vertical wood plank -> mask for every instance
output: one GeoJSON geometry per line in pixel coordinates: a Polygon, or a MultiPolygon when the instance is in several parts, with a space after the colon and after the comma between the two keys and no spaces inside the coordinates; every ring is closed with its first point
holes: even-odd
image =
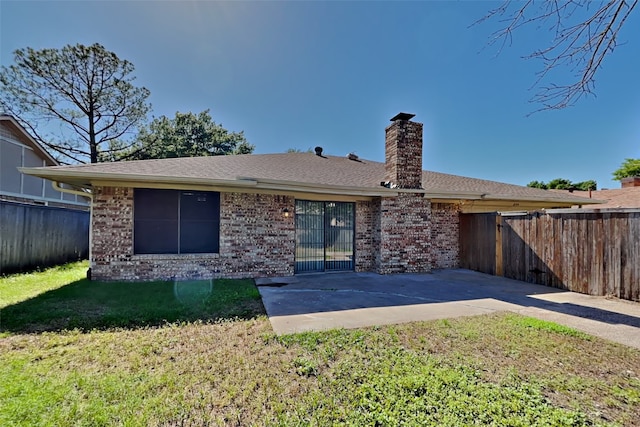
{"type": "Polygon", "coordinates": [[[503,261],[503,233],[504,223],[502,215],[497,214],[495,218],[495,223],[496,233],[495,240],[495,275],[500,276],[504,276],[503,261]]]}
{"type": "Polygon", "coordinates": [[[88,257],[88,249],[89,216],[88,212],[69,209],[29,205],[7,202],[0,202],[0,273],[6,273],[22,271],[38,267],[46,267],[88,257]]]}

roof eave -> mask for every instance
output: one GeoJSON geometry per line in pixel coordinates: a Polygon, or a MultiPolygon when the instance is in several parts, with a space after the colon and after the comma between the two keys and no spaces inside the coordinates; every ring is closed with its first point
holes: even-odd
{"type": "Polygon", "coordinates": [[[11,128],[18,133],[23,137],[25,142],[29,145],[38,153],[43,157],[44,157],[46,161],[50,163],[50,166],[58,166],[59,162],[49,154],[49,152],[38,142],[32,136],[12,115],[0,115],[0,121],[6,121],[11,128]]]}
{"type": "Polygon", "coordinates": [[[581,198],[553,198],[533,196],[498,195],[492,194],[488,194],[483,198],[486,200],[498,200],[521,201],[525,201],[549,203],[558,203],[574,205],[593,204],[606,203],[600,200],[581,198]]]}
{"type": "Polygon", "coordinates": [[[376,197],[390,197],[402,192],[417,193],[423,193],[423,190],[392,189],[350,186],[337,186],[286,181],[269,180],[245,177],[238,177],[233,180],[226,180],[192,177],[178,177],[154,175],[111,173],[88,173],[81,171],[75,171],[37,167],[33,168],[21,167],[20,172],[26,174],[88,188],[95,184],[106,182],[113,183],[135,183],[174,184],[225,187],[231,190],[236,189],[241,190],[245,188],[272,190],[279,190],[285,192],[346,195],[376,197]]]}

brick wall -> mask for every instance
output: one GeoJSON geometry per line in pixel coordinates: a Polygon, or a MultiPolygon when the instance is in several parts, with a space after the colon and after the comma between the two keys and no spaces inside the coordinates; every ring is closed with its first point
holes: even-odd
{"type": "Polygon", "coordinates": [[[356,202],[355,217],[355,271],[362,272],[371,271],[375,271],[379,261],[380,235],[380,199],[378,198],[372,201],[360,201],[356,202]]]}
{"type": "Polygon", "coordinates": [[[637,177],[631,177],[623,178],[621,181],[621,188],[623,188],[640,187],[640,177],[635,176],[637,177]]]}
{"type": "MultiPolygon", "coordinates": [[[[285,218],[281,212],[286,208],[291,212],[295,211],[295,198],[287,196],[237,193],[221,193],[220,236],[220,254],[133,255],[133,188],[95,187],[94,193],[92,255],[92,276],[98,280],[146,280],[179,278],[246,277],[286,276],[294,274],[295,232],[295,220],[293,216],[285,218]]],[[[402,194],[396,197],[382,198],[356,202],[355,249],[355,271],[376,271],[382,274],[426,272],[433,268],[450,268],[459,266],[458,240],[459,228],[459,208],[452,204],[432,204],[420,194],[402,194]]]]}
{"type": "Polygon", "coordinates": [[[133,244],[133,189],[129,188],[101,187],[93,187],[93,195],[91,254],[91,263],[92,277],[99,279],[136,279],[136,273],[130,267],[133,244]]]}
{"type": "Polygon", "coordinates": [[[422,158],[423,144],[422,140],[423,124],[404,120],[397,120],[385,129],[385,180],[395,185],[400,188],[409,189],[418,189],[422,188],[422,158]]]}
{"type": "Polygon", "coordinates": [[[285,218],[282,213],[284,207],[294,212],[294,198],[285,196],[252,194],[221,193],[220,222],[220,254],[142,255],[133,255],[133,188],[94,187],[92,259],[91,264],[93,278],[99,280],[146,280],[179,278],[250,277],[293,275],[295,236],[294,220],[292,216],[285,218]]]}
{"type": "Polygon", "coordinates": [[[431,205],[429,200],[424,198],[421,194],[405,194],[394,197],[386,197],[381,199],[380,236],[380,249],[379,261],[376,267],[379,274],[406,273],[413,273],[431,271],[431,254],[430,250],[431,230],[430,218],[431,214],[431,205]]]}
{"type": "Polygon", "coordinates": [[[441,204],[435,203],[431,205],[431,236],[432,268],[458,268],[460,263],[459,254],[459,227],[460,215],[459,206],[455,204],[441,204]]]}
{"type": "Polygon", "coordinates": [[[233,193],[221,193],[221,214],[220,253],[227,263],[223,272],[225,277],[256,277],[293,275],[294,269],[295,237],[295,220],[292,214],[286,218],[282,215],[285,208],[290,212],[295,212],[295,202],[293,197],[276,195],[233,193]]]}

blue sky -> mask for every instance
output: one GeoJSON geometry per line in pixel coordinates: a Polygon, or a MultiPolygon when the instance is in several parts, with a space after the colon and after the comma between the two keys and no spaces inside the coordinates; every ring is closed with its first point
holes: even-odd
{"type": "MultiPolygon", "coordinates": [[[[601,188],[619,188],[619,183],[611,180],[611,174],[627,157],[640,158],[640,11],[635,11],[619,36],[626,43],[607,58],[596,82],[597,97],[586,98],[570,109],[526,115],[538,107],[528,102],[540,63],[521,58],[550,40],[548,28],[529,28],[515,34],[514,43],[496,56],[496,48],[486,46],[492,32],[498,28],[499,21],[470,26],[499,2],[286,2],[26,1],[0,1],[0,60],[3,65],[11,64],[13,50],[24,47],[46,48],[78,43],[89,44],[97,42],[135,64],[137,83],[150,89],[154,116],[209,109],[215,121],[232,131],[244,130],[248,141],[256,145],[256,153],[284,152],[289,148],[305,149],[321,145],[327,154],[342,155],[353,152],[366,159],[384,161],[384,130],[392,116],[401,111],[417,114],[415,120],[424,122],[424,169],[524,185],[532,180],[549,180],[560,177],[576,181],[595,179],[601,188]]],[[[569,71],[563,69],[557,76],[559,82],[569,71]]]]}

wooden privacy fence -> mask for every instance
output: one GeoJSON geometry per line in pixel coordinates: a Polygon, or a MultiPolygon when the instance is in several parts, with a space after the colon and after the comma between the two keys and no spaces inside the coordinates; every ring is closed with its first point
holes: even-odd
{"type": "Polygon", "coordinates": [[[44,267],[87,258],[89,249],[89,212],[70,209],[29,205],[0,201],[0,274],[22,271],[39,267],[44,267]]]}
{"type": "Polygon", "coordinates": [[[559,209],[543,212],[517,213],[462,214],[460,224],[460,251],[461,267],[496,275],[592,295],[611,296],[640,302],[640,210],[635,209],[594,211],[578,209],[559,209]]]}

